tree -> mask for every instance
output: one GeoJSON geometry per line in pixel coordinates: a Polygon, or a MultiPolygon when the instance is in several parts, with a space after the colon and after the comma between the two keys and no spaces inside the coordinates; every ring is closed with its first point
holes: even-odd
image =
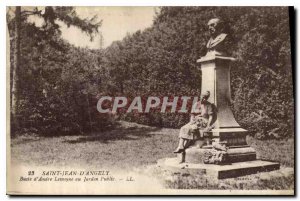
{"type": "MultiPolygon", "coordinates": [[[[110,79],[115,83],[111,83],[115,91],[126,96],[148,95],[165,96],[178,96],[183,95],[190,96],[199,95],[201,87],[201,73],[195,61],[206,53],[205,45],[209,38],[206,24],[210,18],[219,17],[227,23],[226,30],[234,41],[233,56],[239,60],[232,64],[232,78],[231,83],[232,89],[233,109],[236,119],[246,128],[260,138],[293,136],[293,124],[294,120],[293,107],[293,93],[289,30],[289,16],[287,7],[270,7],[266,8],[246,7],[162,7],[155,18],[153,26],[143,31],[138,31],[106,49],[107,68],[110,73],[110,79]]],[[[128,114],[123,115],[127,120],[159,126],[178,127],[189,120],[180,117],[180,114],[173,114],[149,113],[142,118],[138,115],[128,114]]]]}
{"type": "MultiPolygon", "coordinates": [[[[13,24],[14,26],[9,27],[10,38],[14,39],[10,42],[13,42],[13,64],[11,70],[11,109],[12,129],[17,130],[19,126],[18,110],[20,95],[20,82],[25,83],[26,81],[23,76],[21,80],[19,78],[21,72],[25,71],[22,69],[20,61],[26,53],[22,51],[21,43],[22,37],[22,26],[23,28],[23,32],[30,29],[32,32],[32,37],[38,40],[33,45],[39,48],[43,48],[43,44],[47,43],[58,48],[62,47],[58,39],[60,35],[58,21],[65,23],[68,27],[73,26],[77,27],[90,36],[91,40],[93,39],[95,33],[97,33],[102,21],[98,21],[96,16],[89,19],[81,19],[77,14],[73,7],[60,7],[30,8],[26,7],[21,9],[21,6],[16,6],[14,12],[14,18],[8,14],[8,25],[13,24]],[[42,26],[38,27],[33,23],[28,23],[26,20],[30,16],[34,16],[42,18],[44,22],[42,26]]],[[[42,88],[41,91],[46,92],[46,89],[42,88]]],[[[23,61],[22,65],[24,65],[23,61]]]]}
{"type": "Polygon", "coordinates": [[[17,98],[18,92],[18,85],[17,87],[18,81],[18,70],[20,67],[20,43],[21,15],[21,7],[19,6],[17,6],[15,10],[15,39],[14,58],[14,64],[12,70],[12,85],[11,90],[12,96],[11,111],[13,121],[13,125],[17,128],[16,129],[18,128],[18,119],[16,115],[17,106],[18,96],[17,98]]]}

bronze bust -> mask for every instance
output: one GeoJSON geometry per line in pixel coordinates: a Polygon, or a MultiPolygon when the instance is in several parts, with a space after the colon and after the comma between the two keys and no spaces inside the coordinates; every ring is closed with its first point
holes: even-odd
{"type": "Polygon", "coordinates": [[[211,36],[207,44],[207,54],[205,55],[214,55],[227,56],[229,52],[228,51],[229,46],[231,46],[228,43],[228,38],[227,34],[223,32],[223,25],[222,21],[218,18],[214,18],[208,21],[208,28],[211,36]]]}

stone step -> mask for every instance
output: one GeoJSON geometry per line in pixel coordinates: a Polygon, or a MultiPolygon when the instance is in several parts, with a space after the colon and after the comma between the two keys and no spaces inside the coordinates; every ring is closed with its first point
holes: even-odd
{"type": "Polygon", "coordinates": [[[185,173],[192,174],[202,174],[218,179],[232,178],[242,176],[259,173],[260,172],[267,172],[280,169],[280,164],[276,162],[269,161],[259,160],[240,162],[233,163],[224,165],[206,164],[181,163],[178,159],[179,158],[166,158],[158,161],[158,166],[168,169],[175,172],[185,173]]]}
{"type": "MultiPolygon", "coordinates": [[[[249,161],[256,160],[256,154],[255,150],[251,147],[246,145],[246,146],[233,147],[229,147],[227,151],[228,156],[227,157],[226,162],[230,163],[237,162],[249,161]]],[[[187,149],[186,148],[185,153],[178,154],[177,157],[184,162],[191,163],[204,163],[205,152],[209,151],[212,147],[201,148],[195,147],[191,147],[187,149]]]]}

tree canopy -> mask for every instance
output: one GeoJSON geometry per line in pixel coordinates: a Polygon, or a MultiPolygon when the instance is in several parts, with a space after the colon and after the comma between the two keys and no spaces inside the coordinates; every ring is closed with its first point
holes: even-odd
{"type": "MultiPolygon", "coordinates": [[[[146,95],[170,96],[181,95],[192,96],[200,94],[201,84],[201,74],[196,60],[206,52],[205,48],[209,37],[206,25],[209,19],[219,16],[225,23],[226,31],[233,39],[232,54],[239,60],[232,64],[231,81],[233,103],[232,108],[238,121],[244,127],[256,134],[258,138],[291,136],[293,132],[294,109],[290,41],[289,14],[288,7],[163,7],[153,21],[153,26],[143,31],[139,31],[112,45],[106,49],[107,61],[105,65],[110,73],[110,83],[115,92],[127,95],[146,95]]],[[[125,119],[154,125],[170,127],[179,127],[188,121],[188,116],[181,114],[167,114],[154,113],[145,115],[132,114],[124,115],[125,119]]]]}
{"type": "MultiPolygon", "coordinates": [[[[196,60],[206,52],[205,47],[209,37],[206,25],[209,18],[220,17],[225,21],[227,26],[226,32],[231,35],[233,41],[232,52],[233,56],[237,58],[237,62],[233,63],[231,68],[232,106],[236,119],[244,127],[260,138],[293,136],[294,110],[289,21],[288,7],[161,7],[156,15],[152,26],[144,30],[129,34],[122,40],[113,42],[107,49],[93,50],[75,47],[69,44],[61,38],[59,28],[56,19],[62,21],[69,26],[76,26],[92,36],[101,24],[95,17],[88,19],[80,19],[72,7],[47,7],[43,12],[34,8],[24,16],[32,12],[44,18],[45,23],[42,28],[38,27],[33,23],[27,22],[23,16],[21,30],[21,58],[18,112],[22,123],[21,130],[46,134],[71,133],[89,131],[108,128],[112,126],[111,116],[97,113],[96,108],[97,97],[104,95],[135,97],[160,96],[199,96],[201,89],[201,72],[196,60]]],[[[155,126],[179,128],[189,120],[189,114],[167,113],[161,113],[154,111],[147,114],[132,113],[119,115],[117,118],[155,126]]],[[[14,44],[14,16],[7,19],[12,40],[14,44]]]]}

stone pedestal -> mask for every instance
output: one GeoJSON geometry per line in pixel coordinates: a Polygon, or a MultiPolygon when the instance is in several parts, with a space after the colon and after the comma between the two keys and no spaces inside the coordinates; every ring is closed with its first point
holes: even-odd
{"type": "Polygon", "coordinates": [[[235,59],[231,57],[218,56],[214,55],[208,55],[196,61],[201,64],[202,79],[201,92],[210,91],[210,97],[208,101],[214,104],[217,108],[217,118],[214,129],[208,134],[208,141],[207,145],[203,146],[203,142],[195,142],[195,144],[189,148],[185,150],[185,152],[177,155],[177,158],[167,160],[165,164],[182,163],[187,169],[204,170],[207,172],[214,172],[218,179],[256,173],[260,171],[269,171],[279,169],[279,163],[256,160],[256,151],[246,143],[247,131],[240,126],[235,119],[230,107],[231,102],[230,79],[230,62],[234,61],[235,59]],[[221,164],[207,164],[207,152],[214,153],[214,144],[224,144],[226,147],[226,156],[224,160],[221,164]]]}
{"type": "Polygon", "coordinates": [[[235,61],[235,59],[231,57],[218,56],[214,55],[209,55],[202,58],[196,61],[201,64],[202,79],[201,92],[210,91],[211,95],[208,101],[214,104],[217,108],[217,120],[215,124],[215,129],[212,129],[213,137],[218,138],[222,141],[227,140],[228,145],[246,145],[245,137],[248,132],[240,126],[236,121],[232,112],[230,108],[231,101],[230,78],[230,62],[235,61]]]}
{"type": "Polygon", "coordinates": [[[246,175],[259,173],[260,172],[267,172],[271,171],[278,170],[280,167],[279,163],[269,161],[259,160],[248,161],[232,163],[232,164],[217,165],[213,164],[191,163],[179,163],[177,158],[167,158],[158,160],[158,166],[164,169],[169,170],[175,173],[191,174],[204,175],[212,179],[220,179],[233,178],[246,175]]]}
{"type": "MultiPolygon", "coordinates": [[[[228,149],[227,153],[226,160],[223,164],[229,164],[237,162],[251,161],[256,160],[256,153],[254,149],[252,147],[248,146],[243,146],[239,147],[237,145],[236,147],[232,147],[228,149]]],[[[191,163],[200,164],[200,163],[204,164],[205,156],[205,152],[213,148],[211,147],[200,148],[196,146],[193,146],[189,148],[183,153],[177,155],[178,161],[189,163],[191,163]]]]}
{"type": "MultiPolygon", "coordinates": [[[[230,62],[235,61],[235,58],[230,57],[218,56],[213,54],[200,58],[197,62],[201,64],[202,79],[201,92],[210,91],[210,97],[208,101],[214,104],[217,108],[217,119],[215,123],[215,127],[210,134],[210,144],[217,143],[222,143],[226,144],[228,157],[226,158],[226,162],[230,163],[234,162],[251,161],[256,159],[256,153],[254,149],[247,145],[246,141],[247,131],[240,126],[236,121],[230,107],[231,101],[230,78],[230,62]]],[[[203,163],[203,153],[213,147],[210,145],[200,148],[197,143],[192,148],[187,149],[185,153],[179,155],[181,156],[183,162],[194,163],[203,163]]]]}
{"type": "Polygon", "coordinates": [[[229,57],[219,56],[211,54],[196,61],[201,64],[202,78],[201,92],[210,91],[210,97],[208,101],[214,104],[217,108],[217,118],[214,129],[204,135],[207,136],[205,140],[207,143],[203,147],[203,140],[196,141],[194,145],[185,150],[185,152],[177,155],[177,158],[169,158],[161,160],[157,163],[163,167],[181,171],[195,171],[198,173],[210,175],[219,179],[234,177],[266,171],[276,170],[280,168],[280,164],[276,162],[264,161],[256,159],[256,151],[246,143],[247,130],[243,129],[236,121],[230,107],[231,102],[230,81],[230,63],[236,59],[229,57]],[[218,152],[217,147],[222,150],[218,152]],[[215,163],[213,164],[206,164],[208,163],[215,163]]]}

